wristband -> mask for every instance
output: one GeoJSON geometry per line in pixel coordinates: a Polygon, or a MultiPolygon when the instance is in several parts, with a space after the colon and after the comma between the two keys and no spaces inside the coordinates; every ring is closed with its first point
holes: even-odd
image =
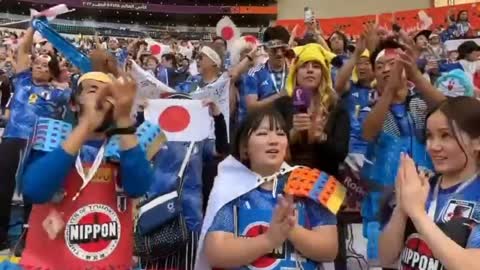
{"type": "Polygon", "coordinates": [[[136,127],[134,126],[130,126],[132,127],[122,128],[114,128],[106,132],[106,134],[109,138],[110,137],[114,135],[130,135],[135,134],[136,131],[136,127]]]}

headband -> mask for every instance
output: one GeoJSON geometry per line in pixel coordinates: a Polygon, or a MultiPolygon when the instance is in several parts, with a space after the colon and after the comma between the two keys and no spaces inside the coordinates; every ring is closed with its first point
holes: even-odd
{"type": "Polygon", "coordinates": [[[381,57],[386,56],[398,56],[399,54],[397,50],[398,49],[389,48],[387,49],[383,49],[385,50],[380,51],[375,59],[375,64],[381,57]]]}
{"type": "Polygon", "coordinates": [[[264,44],[265,47],[270,49],[277,48],[286,48],[289,46],[286,43],[280,40],[271,40],[265,43],[264,44]]]}
{"type": "Polygon", "coordinates": [[[108,83],[112,83],[112,79],[111,78],[108,74],[101,72],[90,72],[83,74],[79,79],[77,85],[80,85],[83,81],[88,80],[94,80],[99,82],[108,83]]]}
{"type": "Polygon", "coordinates": [[[217,52],[211,48],[207,46],[203,46],[200,52],[204,54],[209,58],[219,67],[221,67],[222,62],[221,58],[217,52]]]}

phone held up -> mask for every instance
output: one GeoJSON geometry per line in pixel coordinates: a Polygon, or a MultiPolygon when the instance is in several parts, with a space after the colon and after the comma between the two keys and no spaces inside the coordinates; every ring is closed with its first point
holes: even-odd
{"type": "Polygon", "coordinates": [[[308,7],[305,7],[304,10],[304,22],[307,23],[311,23],[315,21],[315,18],[314,13],[312,9],[308,7]]]}

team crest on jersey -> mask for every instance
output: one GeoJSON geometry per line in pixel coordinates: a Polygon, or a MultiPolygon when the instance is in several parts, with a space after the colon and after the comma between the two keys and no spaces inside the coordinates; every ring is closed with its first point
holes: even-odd
{"type": "Polygon", "coordinates": [[[421,239],[420,235],[415,233],[415,234],[410,235],[406,241],[405,246],[401,254],[400,261],[401,261],[400,266],[400,270],[444,270],[444,268],[440,261],[435,258],[430,248],[423,239],[421,239]]]}
{"type": "Polygon", "coordinates": [[[30,105],[31,104],[35,104],[36,103],[38,99],[38,95],[34,93],[32,93],[29,97],[28,101],[30,105]]]}
{"type": "Polygon", "coordinates": [[[452,199],[450,200],[449,200],[445,209],[442,215],[442,221],[445,223],[455,218],[466,218],[470,219],[472,218],[475,206],[475,202],[452,199]]]}
{"type": "Polygon", "coordinates": [[[66,244],[69,250],[77,257],[86,261],[98,261],[106,258],[114,251],[118,244],[120,239],[121,225],[118,217],[115,211],[107,205],[97,204],[91,204],[81,208],[74,212],[66,224],[65,235],[66,244]]]}

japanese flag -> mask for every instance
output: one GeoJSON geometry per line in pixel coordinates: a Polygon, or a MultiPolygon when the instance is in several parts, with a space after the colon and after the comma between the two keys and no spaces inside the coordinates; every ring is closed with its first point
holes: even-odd
{"type": "Polygon", "coordinates": [[[228,44],[239,38],[241,34],[240,31],[231,19],[227,16],[225,16],[217,23],[216,28],[216,34],[221,37],[225,40],[226,40],[228,44]]]}
{"type": "Polygon", "coordinates": [[[150,38],[145,40],[148,45],[148,51],[154,56],[158,59],[160,59],[162,55],[167,54],[171,52],[170,46],[157,42],[154,40],[150,38]]]}
{"type": "Polygon", "coordinates": [[[209,114],[208,107],[203,107],[201,100],[159,99],[149,100],[148,105],[144,113],[145,115],[145,120],[149,121],[153,123],[158,123],[160,127],[167,137],[168,141],[179,141],[183,142],[194,141],[200,141],[206,139],[210,134],[211,119],[209,114]]]}

